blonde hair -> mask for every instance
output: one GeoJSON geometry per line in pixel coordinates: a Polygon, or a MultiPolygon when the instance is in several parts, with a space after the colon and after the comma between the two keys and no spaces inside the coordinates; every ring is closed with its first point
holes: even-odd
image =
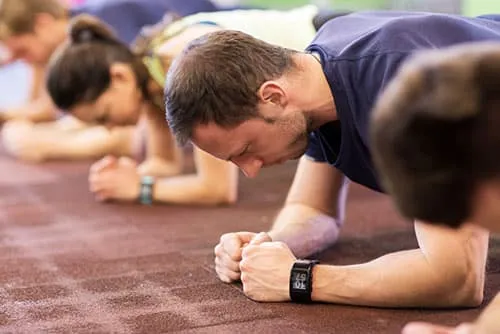
{"type": "Polygon", "coordinates": [[[35,19],[37,15],[43,13],[48,14],[59,20],[67,16],[67,10],[61,0],[0,0],[0,40],[4,40],[9,37],[21,34],[32,32],[35,19]]]}

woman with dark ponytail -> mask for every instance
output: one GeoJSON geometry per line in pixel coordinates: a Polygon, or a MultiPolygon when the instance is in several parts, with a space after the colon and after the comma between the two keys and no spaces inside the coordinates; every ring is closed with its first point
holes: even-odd
{"type": "Polygon", "coordinates": [[[138,129],[145,129],[147,151],[145,159],[139,166],[131,158],[106,157],[92,166],[89,178],[90,188],[98,200],[114,200],[192,204],[218,205],[234,203],[237,198],[238,170],[233,164],[215,158],[194,147],[195,173],[190,175],[174,175],[182,172],[182,152],[178,149],[165,119],[163,88],[166,73],[172,61],[190,41],[204,34],[221,29],[240,30],[269,42],[302,51],[312,39],[316,31],[312,21],[319,11],[313,5],[287,11],[257,10],[243,10],[197,14],[180,19],[169,14],[157,25],[144,30],[130,48],[118,41],[110,29],[101,22],[90,16],[79,16],[72,22],[70,42],[59,50],[49,64],[47,80],[48,91],[56,105],[86,123],[105,125],[109,128],[139,124],[138,129]]]}
{"type": "Polygon", "coordinates": [[[135,152],[133,145],[133,127],[117,127],[110,131],[101,126],[90,126],[78,121],[72,117],[62,117],[45,90],[44,81],[47,63],[53,53],[68,37],[68,27],[72,18],[84,13],[93,15],[112,27],[120,41],[129,45],[144,26],[154,24],[161,20],[165,13],[173,13],[184,16],[200,12],[216,11],[217,7],[209,0],[134,0],[86,1],[68,7],[63,0],[1,0],[0,5],[0,41],[7,53],[5,62],[21,60],[32,69],[30,79],[27,85],[30,91],[28,101],[21,105],[0,110],[0,123],[4,123],[1,134],[4,147],[8,153],[20,159],[33,162],[38,162],[51,159],[80,159],[97,158],[109,153],[118,154],[131,154],[135,152]]]}

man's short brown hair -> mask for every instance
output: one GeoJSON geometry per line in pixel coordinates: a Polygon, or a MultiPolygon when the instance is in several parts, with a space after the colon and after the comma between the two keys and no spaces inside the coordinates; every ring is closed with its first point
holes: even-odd
{"type": "Polygon", "coordinates": [[[29,33],[33,31],[33,26],[35,21],[36,15],[43,13],[49,14],[58,19],[63,18],[67,15],[67,10],[63,5],[61,0],[0,0],[0,40],[4,40],[9,37],[26,33],[29,33]]]}
{"type": "Polygon", "coordinates": [[[497,155],[500,150],[500,44],[475,43],[424,52],[417,55],[405,63],[378,100],[371,119],[371,145],[374,161],[384,188],[393,198],[401,212],[407,217],[457,227],[471,216],[472,199],[477,188],[481,183],[496,178],[500,175],[500,160],[497,155]]]}
{"type": "Polygon", "coordinates": [[[183,144],[191,139],[194,126],[213,122],[218,125],[227,128],[236,126],[253,117],[257,117],[258,91],[261,85],[266,81],[279,78],[287,71],[293,67],[292,55],[295,51],[272,45],[242,32],[226,30],[210,33],[192,41],[176,59],[168,71],[165,89],[165,96],[167,119],[171,128],[179,143],[183,144]]]}

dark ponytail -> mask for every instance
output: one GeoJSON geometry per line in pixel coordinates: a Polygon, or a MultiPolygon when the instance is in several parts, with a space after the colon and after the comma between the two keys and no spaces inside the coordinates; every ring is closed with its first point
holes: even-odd
{"type": "Polygon", "coordinates": [[[129,64],[135,73],[138,84],[145,98],[149,98],[148,88],[149,74],[141,59],[132,53],[128,46],[118,39],[112,28],[91,15],[83,14],[74,18],[70,23],[69,40],[54,55],[49,64],[47,79],[47,88],[50,95],[57,107],[63,110],[69,109],[78,104],[95,102],[109,87],[111,82],[110,69],[113,64],[118,62],[129,64]]]}
{"type": "Polygon", "coordinates": [[[121,42],[117,39],[116,34],[111,27],[92,16],[87,14],[83,14],[76,17],[75,19],[71,21],[69,29],[69,36],[72,44],[80,44],[90,42],[96,42],[100,41],[103,42],[121,44],[121,42]]]}

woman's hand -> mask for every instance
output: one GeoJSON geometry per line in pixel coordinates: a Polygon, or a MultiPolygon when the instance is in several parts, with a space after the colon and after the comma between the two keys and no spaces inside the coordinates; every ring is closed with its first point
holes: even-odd
{"type": "Polygon", "coordinates": [[[89,175],[89,188],[91,192],[95,194],[97,200],[102,201],[116,200],[123,201],[133,201],[137,200],[140,194],[140,175],[135,161],[127,157],[116,158],[111,156],[107,156],[92,165],[89,175]]]}

